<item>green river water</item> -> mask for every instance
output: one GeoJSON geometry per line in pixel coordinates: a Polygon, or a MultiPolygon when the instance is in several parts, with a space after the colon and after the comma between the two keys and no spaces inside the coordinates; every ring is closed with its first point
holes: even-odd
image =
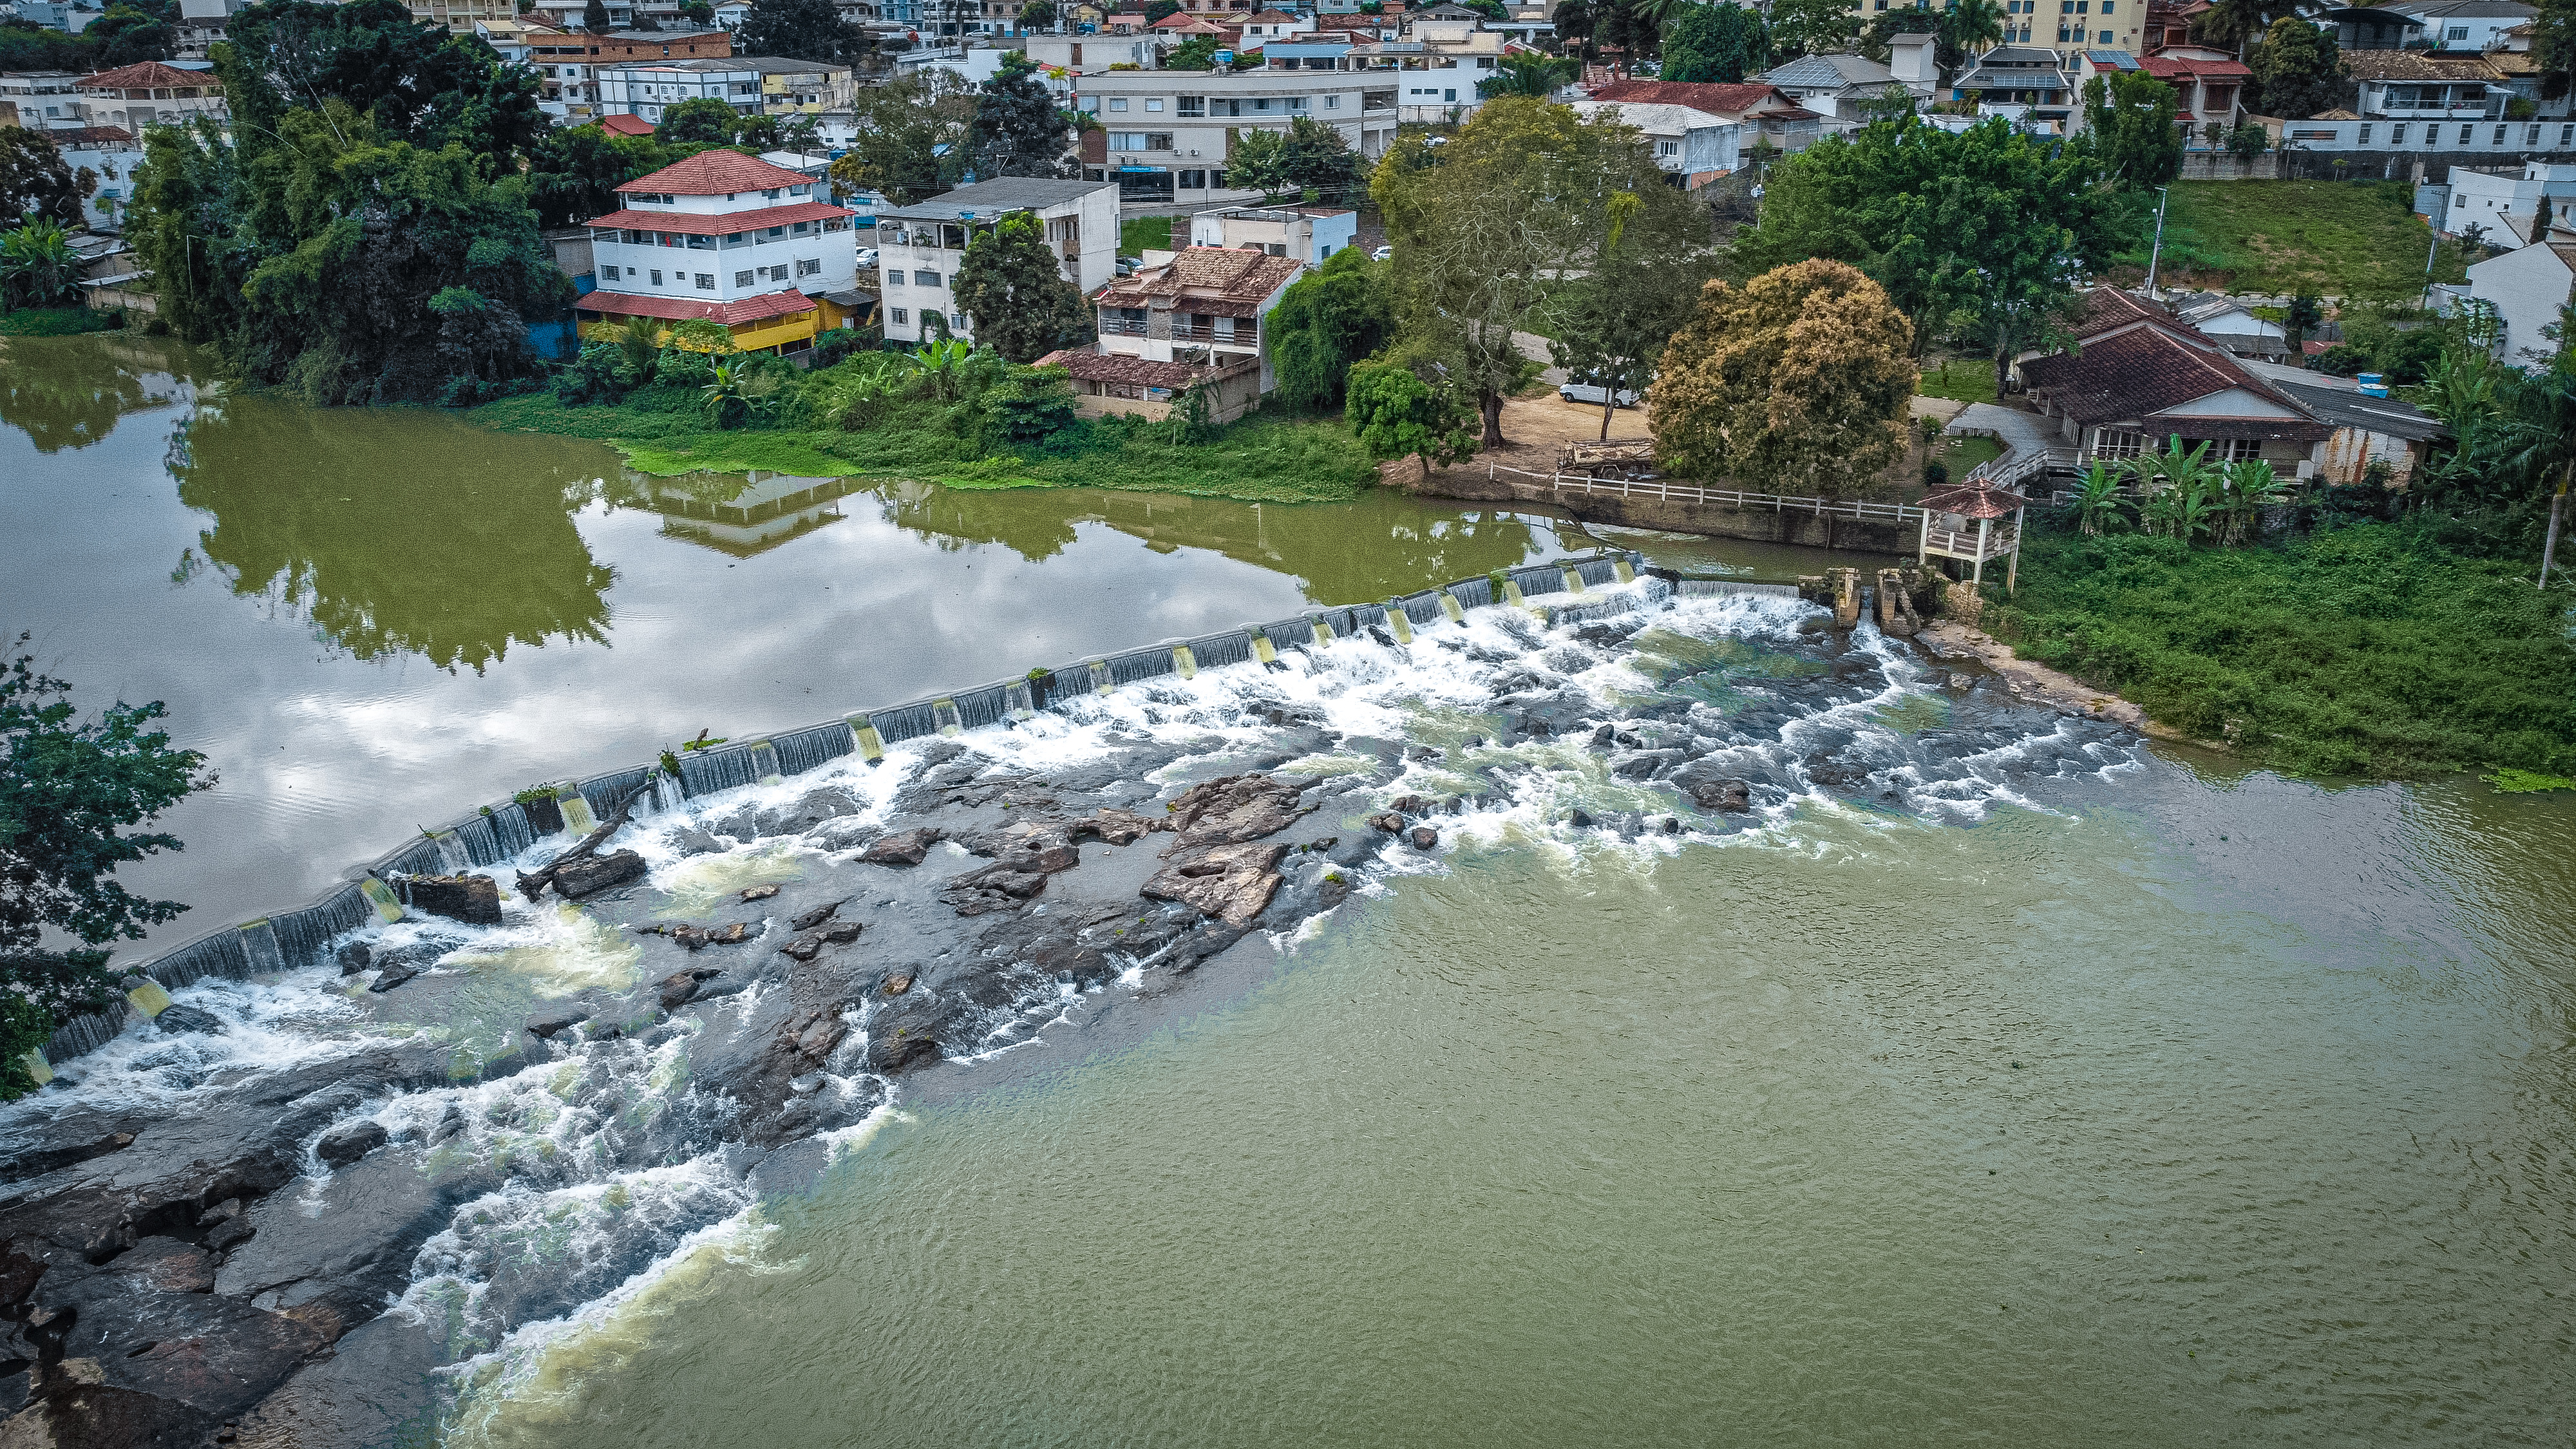
{"type": "MultiPolygon", "coordinates": [[[[904,1100],[805,1196],[772,1201],[482,1370],[446,1442],[513,1446],[1913,1444],[2563,1444],[2576,1394],[2576,807],[2457,783],[2334,787],[2144,750],[2134,766],[2037,780],[1973,823],[1819,805],[1781,829],[1668,852],[1512,838],[1353,902],[1268,968],[1194,988],[1181,1017],[1088,1024],[1089,1049],[992,1067],[975,1087],[904,1100]]],[[[5,345],[0,390],[5,618],[88,697],[162,698],[226,783],[172,817],[191,849],[131,877],[202,906],[190,929],[298,901],[404,832],[530,780],[637,759],[677,737],[779,727],[1109,647],[1417,586],[1591,544],[1541,521],[1379,496],[1346,508],[1278,509],[1112,494],[856,491],[770,547],[694,533],[588,444],[489,436],[432,413],[324,413],[213,392],[170,347],[92,338],[5,345]]],[[[1774,578],[1824,560],[1745,549],[1725,557],[1774,578]]]]}

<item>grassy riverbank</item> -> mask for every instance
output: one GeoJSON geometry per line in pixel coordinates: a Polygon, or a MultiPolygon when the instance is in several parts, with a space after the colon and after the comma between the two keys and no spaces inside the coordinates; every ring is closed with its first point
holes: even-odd
{"type": "Polygon", "coordinates": [[[1214,430],[1200,443],[1174,444],[1168,428],[1119,419],[1075,423],[1036,447],[992,452],[949,427],[945,409],[929,404],[894,405],[862,430],[770,428],[719,430],[708,428],[692,397],[673,389],[646,388],[613,405],[569,406],[544,392],[505,399],[473,409],[467,416],[494,429],[596,438],[617,447],[638,471],[664,476],[765,470],[805,476],[899,477],[973,489],[1092,486],[1259,502],[1298,503],[1349,501],[1376,478],[1371,460],[1339,419],[1254,417],[1214,430]]]}
{"type": "Polygon", "coordinates": [[[2018,598],[1990,603],[1986,623],[2022,655],[2133,699],[2154,719],[2198,738],[2226,741],[2251,759],[2301,774],[2409,777],[2456,769],[2511,766],[2562,774],[2576,772],[2576,623],[2566,587],[2538,592],[2528,560],[2459,558],[2404,525],[2366,523],[2279,548],[2218,549],[2135,535],[2092,539],[2034,531],[2025,546],[2018,598]]]}

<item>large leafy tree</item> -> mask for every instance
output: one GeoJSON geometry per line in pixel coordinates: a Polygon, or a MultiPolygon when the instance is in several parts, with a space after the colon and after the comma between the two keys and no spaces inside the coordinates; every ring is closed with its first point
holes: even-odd
{"type": "Polygon", "coordinates": [[[1690,320],[1668,345],[1651,403],[1658,457],[1687,476],[1757,480],[1782,492],[1842,497],[1899,457],[1904,443],[1904,415],[1918,378],[1910,360],[1911,328],[1881,287],[1847,264],[1817,259],[1767,272],[1739,288],[1721,281],[1708,283],[1690,320]]]}
{"type": "Polygon", "coordinates": [[[2195,17],[2191,26],[2194,38],[2205,44],[2236,49],[2240,58],[2247,58],[2247,48],[2264,36],[2275,22],[2284,17],[2297,14],[2302,7],[2296,0],[2213,0],[2212,6],[2195,17]]]}
{"type": "Polygon", "coordinates": [[[1473,454],[1476,444],[1468,409],[1446,382],[1425,380],[1403,365],[1390,362],[1361,364],[1350,371],[1345,415],[1359,441],[1378,459],[1418,457],[1426,469],[1458,462],[1473,454]]]}
{"type": "Polygon", "coordinates": [[[1860,32],[1861,15],[1842,0],[1776,0],[1771,8],[1769,25],[1775,53],[1785,56],[1841,50],[1860,32]]]}
{"type": "Polygon", "coordinates": [[[530,154],[527,180],[542,226],[549,228],[580,224],[620,208],[616,187],[677,161],[695,149],[663,146],[655,137],[616,135],[595,124],[555,128],[541,138],[530,154]]]}
{"type": "Polygon", "coordinates": [[[2332,38],[2319,27],[2301,18],[2285,17],[2273,23],[2252,50],[2247,62],[2254,74],[2265,113],[2293,119],[2303,119],[2345,104],[2356,92],[2332,38]]]}
{"type": "Polygon", "coordinates": [[[148,0],[141,5],[113,4],[84,30],[82,37],[96,47],[94,64],[102,70],[149,60],[167,60],[174,55],[177,35],[173,21],[177,18],[174,0],[148,0]]]}
{"type": "Polygon", "coordinates": [[[1747,6],[1720,2],[1684,5],[1673,21],[1663,41],[1661,79],[1678,82],[1739,83],[1769,67],[1772,42],[1769,29],[1758,12],[1747,6]]]}
{"type": "Polygon", "coordinates": [[[1476,91],[1480,99],[1506,95],[1545,98],[1572,79],[1579,69],[1576,63],[1568,59],[1523,53],[1516,53],[1503,57],[1495,74],[1477,83],[1476,91]]]}
{"type": "Polygon", "coordinates": [[[868,45],[864,32],[844,21],[832,0],[755,0],[734,39],[736,53],[751,55],[771,55],[818,61],[854,61],[867,55],[868,45]]]}
{"type": "Polygon", "coordinates": [[[1396,320],[1391,264],[1374,261],[1354,246],[1334,254],[1317,270],[1291,283],[1263,326],[1281,401],[1294,408],[1323,409],[1341,406],[1351,366],[1376,352],[1394,335],[1396,320]]]}
{"type": "Polygon", "coordinates": [[[1397,255],[1405,334],[1477,400],[1485,446],[1500,444],[1502,400],[1526,380],[1533,368],[1516,335],[1528,332],[1559,279],[1596,259],[1607,236],[1611,198],[1627,192],[1639,198],[1639,209],[1626,224],[1641,246],[1676,263],[1704,249],[1708,233],[1700,211],[1664,180],[1636,130],[1607,118],[1583,122],[1570,109],[1529,98],[1508,97],[1488,102],[1454,138],[1436,148],[1423,136],[1406,137],[1378,164],[1371,187],[1397,255]]]}
{"type": "MultiPolygon", "coordinates": [[[[23,652],[0,668],[0,996],[16,996],[0,1023],[9,1058],[17,1058],[63,1020],[111,1001],[117,988],[100,950],[48,951],[47,932],[58,932],[92,948],[116,939],[139,939],[147,926],[168,922],[187,908],[178,902],[139,897],[111,878],[118,866],[182,844],[167,832],[133,832],[191,793],[214,783],[197,752],[172,748],[167,734],[151,726],[165,713],[162,704],[113,705],[89,722],[80,721],[65,682],[35,672],[33,657],[23,652]]],[[[32,1085],[12,1059],[0,1095],[15,1095],[32,1085]]]]}
{"type": "Polygon", "coordinates": [[[1330,201],[1351,201],[1364,189],[1364,165],[1337,127],[1301,116],[1293,118],[1285,132],[1247,131],[1239,138],[1227,166],[1227,185],[1258,190],[1275,197],[1311,191],[1330,201]]]}
{"type": "Polygon", "coordinates": [[[2536,63],[2548,78],[2545,83],[2561,94],[2576,83],[2576,0],[2535,0],[2537,12],[2530,50],[2536,63]]]}
{"type": "Polygon", "coordinates": [[[979,180],[1003,176],[1062,177],[1073,173],[1068,161],[1072,134],[1072,124],[1039,77],[1039,67],[1022,52],[1006,52],[994,76],[983,84],[976,98],[969,140],[979,180]]]}
{"type": "Polygon", "coordinates": [[[1060,262],[1047,243],[1043,221],[1030,213],[1016,211],[972,237],[952,284],[958,304],[974,321],[976,339],[1015,363],[1028,364],[1051,351],[1088,342],[1094,336],[1093,314],[1077,286],[1062,277],[1060,262]]]}
{"type": "Polygon", "coordinates": [[[1652,253],[1627,237],[1628,225],[1644,205],[1634,193],[1623,193],[1610,199],[1610,228],[1588,273],[1558,294],[1552,305],[1551,353],[1555,362],[1574,376],[1604,386],[1601,437],[1607,438],[1619,391],[1645,392],[1668,341],[1692,314],[1706,267],[1652,253]]]}
{"type": "Polygon", "coordinates": [[[698,97],[668,108],[655,132],[655,138],[667,146],[676,145],[696,147],[721,146],[733,142],[740,117],[733,107],[719,98],[698,97]]]}
{"type": "Polygon", "coordinates": [[[29,214],[50,217],[70,228],[82,225],[81,201],[94,189],[95,181],[85,184],[64,158],[58,146],[43,130],[27,127],[0,127],[0,225],[13,224],[29,214]]]}
{"type": "Polygon", "coordinates": [[[1907,115],[1871,124],[1848,137],[1828,138],[1782,161],[1770,173],[1759,226],[1738,236],[1729,261],[1739,278],[1808,258],[1830,258],[1856,265],[1877,281],[1912,323],[1917,341],[1957,319],[1982,336],[1986,323],[2028,316],[2029,278],[2062,275],[2075,265],[2102,266],[2135,229],[2134,203],[2100,182],[2099,164],[2086,150],[2031,137],[1996,118],[1952,134],[1907,115]]]}
{"type": "Polygon", "coordinates": [[[927,70],[863,89],[853,103],[856,136],[849,149],[832,163],[831,176],[847,191],[876,192],[897,205],[908,205],[955,186],[962,173],[966,141],[975,113],[971,93],[947,71],[927,70]]]}
{"type": "Polygon", "coordinates": [[[2142,191],[2167,185],[2179,175],[2183,153],[2183,137],[2176,124],[2177,95],[2169,85],[2142,71],[2114,71],[2088,79],[2082,91],[2087,140],[2108,178],[2142,191]]]}
{"type": "Polygon", "coordinates": [[[548,124],[538,104],[541,83],[528,67],[507,62],[478,36],[451,34],[441,25],[414,21],[402,0],[351,0],[346,5],[307,0],[265,0],[229,18],[226,41],[213,55],[246,151],[274,145],[280,119],[291,108],[315,108],[335,99],[367,115],[383,138],[432,147],[458,143],[492,176],[513,172],[548,124]]]}

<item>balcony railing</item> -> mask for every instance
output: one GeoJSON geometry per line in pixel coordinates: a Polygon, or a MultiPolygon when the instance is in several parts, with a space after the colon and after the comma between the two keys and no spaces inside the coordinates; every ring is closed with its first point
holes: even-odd
{"type": "Polygon", "coordinates": [[[1145,336],[1147,331],[1147,323],[1142,319],[1103,318],[1099,330],[1106,335],[1120,335],[1145,336]]]}

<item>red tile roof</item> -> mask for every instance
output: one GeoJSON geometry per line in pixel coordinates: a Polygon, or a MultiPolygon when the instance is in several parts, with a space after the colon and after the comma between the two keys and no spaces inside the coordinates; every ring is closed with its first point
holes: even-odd
{"type": "Polygon", "coordinates": [[[1076,380],[1130,384],[1178,391],[1194,383],[1221,380],[1257,367],[1259,363],[1249,360],[1214,368],[1121,355],[1061,349],[1038,359],[1036,366],[1063,366],[1076,380]]]}
{"type": "Polygon", "coordinates": [[[603,129],[613,134],[632,136],[648,136],[654,134],[656,126],[630,114],[618,114],[603,118],[600,124],[603,129]]]}
{"type": "Polygon", "coordinates": [[[620,194],[731,195],[806,184],[810,178],[743,153],[721,149],[702,152],[615,188],[620,194]]]}
{"type": "Polygon", "coordinates": [[[77,84],[78,88],[135,89],[194,87],[221,92],[221,79],[214,71],[183,70],[155,61],[143,61],[118,68],[83,76],[77,84]]]}
{"type": "Polygon", "coordinates": [[[1682,105],[1713,113],[1733,114],[1766,109],[1786,111],[1796,109],[1796,102],[1776,87],[1760,84],[1697,83],[1624,80],[1592,86],[1589,98],[1600,101],[1619,101],[1682,105]]]}
{"type": "Polygon", "coordinates": [[[2181,76],[2194,76],[2206,79],[2250,80],[2252,73],[2246,65],[2234,60],[2217,60],[2151,55],[2138,58],[2140,65],[2148,73],[2169,82],[2181,76]]]}
{"type": "Polygon", "coordinates": [[[2007,516],[2028,505],[2030,499],[2005,489],[1979,484],[1965,484],[1926,493],[1917,503],[1926,513],[1955,513],[1971,518],[1997,518],[2007,516]]]}
{"type": "Polygon", "coordinates": [[[1194,246],[1177,251],[1172,262],[1108,284],[1093,296],[1097,306],[1148,307],[1155,296],[1172,298],[1176,309],[1196,315],[1258,317],[1261,303],[1295,277],[1304,267],[1298,259],[1238,248],[1194,246]]]}
{"type": "Polygon", "coordinates": [[[2079,349],[2021,363],[2024,381],[2044,398],[2050,410],[2085,426],[2135,421],[2152,434],[2178,433],[2191,438],[2272,438],[2313,441],[2327,437],[2331,430],[2313,418],[2298,402],[2240,366],[2231,355],[2200,332],[2110,287],[2087,292],[2084,315],[2075,330],[2079,349]],[[2211,412],[2170,413],[2174,409],[2233,390],[2249,394],[2279,412],[2260,409],[2235,414],[2211,412]]]}
{"type": "Polygon", "coordinates": [[[735,234],[803,221],[815,221],[853,216],[853,211],[821,203],[805,202],[720,215],[649,210],[621,209],[585,223],[593,227],[643,230],[690,235],[718,236],[735,234]]]}
{"type": "Polygon", "coordinates": [[[620,316],[647,316],[673,321],[711,319],[729,326],[815,311],[816,304],[800,292],[792,289],[727,303],[716,303],[595,291],[576,299],[576,309],[620,316]]]}

